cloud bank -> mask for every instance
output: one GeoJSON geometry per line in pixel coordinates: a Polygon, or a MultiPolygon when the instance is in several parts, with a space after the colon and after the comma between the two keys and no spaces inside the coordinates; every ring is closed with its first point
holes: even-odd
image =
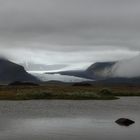
{"type": "Polygon", "coordinates": [[[140,60],[140,55],[136,57],[133,57],[135,58],[120,61],[113,67],[112,72],[114,77],[126,77],[130,78],[135,77],[140,77],[140,62],[139,64],[140,60]]]}
{"type": "MultiPolygon", "coordinates": [[[[0,0],[0,53],[1,55],[9,58],[15,62],[19,63],[23,61],[27,62],[31,62],[45,64],[68,64],[70,69],[76,69],[85,67],[94,62],[99,61],[113,61],[120,60],[133,57],[139,54],[140,48],[140,7],[139,9],[140,1],[138,0],[77,0],[10,0],[0,0]]],[[[138,69],[137,67],[133,67],[133,65],[138,65],[139,57],[136,57],[137,60],[127,61],[127,65],[131,66],[129,68],[126,66],[119,69],[117,73],[121,75],[121,71],[130,70],[131,68],[138,69]]],[[[118,66],[126,64],[121,61],[118,66]]]]}

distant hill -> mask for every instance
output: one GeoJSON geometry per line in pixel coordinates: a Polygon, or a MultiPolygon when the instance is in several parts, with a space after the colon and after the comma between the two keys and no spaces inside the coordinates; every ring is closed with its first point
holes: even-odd
{"type": "Polygon", "coordinates": [[[0,59],[0,84],[8,84],[15,81],[19,81],[34,82],[39,82],[39,80],[35,77],[25,71],[24,67],[21,66],[12,62],[11,62],[8,60],[1,58],[0,59]]]}
{"type": "Polygon", "coordinates": [[[111,77],[112,73],[111,75],[112,70],[111,72],[113,66],[117,63],[115,62],[99,62],[95,63],[90,66],[85,70],[75,70],[67,71],[63,71],[52,73],[49,74],[53,74],[58,73],[62,75],[76,76],[78,77],[91,79],[96,80],[104,79],[110,77],[111,77]]]}

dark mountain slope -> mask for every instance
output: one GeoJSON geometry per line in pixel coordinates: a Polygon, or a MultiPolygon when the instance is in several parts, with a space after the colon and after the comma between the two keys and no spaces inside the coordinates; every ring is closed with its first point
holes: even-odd
{"type": "Polygon", "coordinates": [[[8,84],[15,81],[22,81],[39,82],[39,80],[35,77],[31,75],[25,71],[24,67],[21,66],[2,58],[0,58],[0,84],[8,84]]]}
{"type": "Polygon", "coordinates": [[[112,67],[117,63],[115,62],[98,62],[91,65],[91,66],[87,68],[86,73],[93,78],[100,79],[111,77],[112,73],[112,67]]]}

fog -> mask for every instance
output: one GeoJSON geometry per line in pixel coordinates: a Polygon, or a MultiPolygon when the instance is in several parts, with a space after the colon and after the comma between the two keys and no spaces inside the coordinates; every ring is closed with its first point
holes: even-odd
{"type": "Polygon", "coordinates": [[[120,61],[113,67],[112,72],[114,77],[119,77],[117,76],[122,77],[129,77],[127,78],[135,77],[139,77],[140,75],[140,62],[139,64],[140,60],[140,55],[136,57],[133,57],[135,58],[120,61]]]}
{"type": "MultiPolygon", "coordinates": [[[[128,49],[117,49],[119,48],[106,49],[102,50],[98,49],[95,50],[95,48],[91,51],[85,51],[79,50],[79,52],[65,52],[56,51],[58,52],[50,51],[46,51],[39,49],[33,49],[35,50],[29,49],[17,49],[19,48],[15,49],[7,48],[9,49],[5,49],[1,50],[0,54],[1,56],[5,56],[10,60],[14,62],[19,64],[28,63],[42,64],[45,65],[45,64],[50,65],[62,64],[66,64],[69,65],[62,70],[82,69],[84,69],[88,67],[90,65],[96,62],[107,61],[113,61],[126,59],[135,57],[136,56],[139,54],[139,51],[132,51],[132,52],[128,49]]],[[[105,46],[104,47],[105,49],[105,46]]]]}

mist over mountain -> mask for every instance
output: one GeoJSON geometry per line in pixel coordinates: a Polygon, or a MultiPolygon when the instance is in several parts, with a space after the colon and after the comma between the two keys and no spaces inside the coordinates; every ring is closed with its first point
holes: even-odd
{"type": "MultiPolygon", "coordinates": [[[[42,81],[49,81],[54,80],[66,82],[78,82],[94,80],[98,82],[99,81],[102,83],[110,83],[108,84],[115,83],[139,83],[140,81],[140,65],[137,64],[140,56],[135,57],[133,58],[120,61],[104,62],[97,62],[91,65],[85,70],[73,70],[54,72],[50,72],[46,74],[32,73],[31,71],[31,74],[27,73],[23,66],[14,63],[8,60],[1,58],[0,59],[0,83],[3,84],[7,84],[16,81],[20,81],[39,82],[38,78],[42,81]]],[[[28,63],[29,65],[25,68],[36,69],[37,71],[48,70],[47,65],[43,65],[39,64],[36,65],[28,63]]],[[[59,64],[58,67],[56,66],[55,68],[59,68],[59,64]]],[[[65,65],[61,66],[65,68],[65,65]]]]}
{"type": "Polygon", "coordinates": [[[35,77],[25,71],[24,67],[9,61],[10,60],[3,59],[5,58],[0,58],[0,84],[8,84],[15,81],[30,82],[39,82],[39,80],[35,77]]]}
{"type": "Polygon", "coordinates": [[[93,78],[95,74],[97,76],[95,77],[107,78],[111,77],[113,78],[117,77],[124,78],[135,78],[140,77],[140,55],[137,56],[129,59],[126,59],[114,62],[99,62],[92,65],[86,70],[88,73],[88,74],[93,76],[93,78]]]}
{"type": "MultiPolygon", "coordinates": [[[[110,77],[112,77],[113,74],[112,71],[113,66],[117,63],[115,62],[97,62],[91,65],[85,70],[72,70],[66,71],[54,72],[56,73],[60,73],[58,74],[64,75],[75,76],[85,78],[96,80],[99,80],[104,79],[110,77]]],[[[53,72],[52,73],[53,75],[53,72]]]]}
{"type": "Polygon", "coordinates": [[[37,63],[31,62],[24,62],[19,64],[21,65],[28,71],[47,71],[58,70],[66,67],[68,65],[56,64],[50,65],[37,63]]]}
{"type": "Polygon", "coordinates": [[[46,0],[7,0],[9,1],[0,0],[0,17],[1,21],[0,26],[0,56],[4,56],[9,60],[23,66],[20,70],[14,69],[11,67],[8,69],[1,66],[2,71],[1,76],[2,81],[21,80],[26,80],[26,76],[30,79],[27,75],[22,77],[21,75],[27,71],[48,71],[59,70],[59,74],[89,79],[100,80],[110,78],[131,78],[140,76],[140,64],[139,62],[140,58],[139,53],[140,55],[140,17],[139,19],[140,11],[140,1],[136,0],[113,0],[46,0]]]}
{"type": "Polygon", "coordinates": [[[51,81],[60,81],[58,82],[62,81],[60,82],[73,83],[80,82],[89,81],[93,81],[91,79],[74,76],[68,75],[63,75],[56,73],[58,74],[46,74],[32,73],[33,75],[39,78],[42,82],[51,81]]]}
{"type": "Polygon", "coordinates": [[[139,78],[140,76],[140,66],[139,59],[140,61],[140,56],[138,56],[130,59],[126,59],[119,61],[101,62],[97,62],[91,65],[85,70],[73,70],[57,72],[63,75],[67,75],[81,77],[91,79],[98,80],[102,80],[110,78],[139,78]]]}
{"type": "Polygon", "coordinates": [[[113,75],[113,71],[112,70],[113,66],[118,62],[97,62],[93,64],[87,68],[86,73],[93,78],[100,79],[109,78],[107,77],[112,77],[113,75]]]}
{"type": "MultiPolygon", "coordinates": [[[[140,53],[140,30],[139,32],[140,24],[140,11],[139,4],[140,6],[140,1],[136,0],[76,0],[15,0],[7,0],[9,1],[0,0],[0,17],[1,21],[0,26],[0,55],[4,56],[4,57],[8,56],[8,59],[14,62],[19,64],[25,61],[32,62],[37,64],[52,65],[56,64],[74,66],[82,67],[83,65],[106,61],[107,62],[113,61],[117,61],[128,58],[134,57],[140,53]]],[[[123,67],[123,69],[118,71],[116,75],[124,75],[119,71],[125,71],[123,67]]],[[[43,68],[37,68],[38,70],[43,68]]],[[[125,75],[128,76],[129,74],[125,75]]]]}
{"type": "Polygon", "coordinates": [[[131,78],[136,77],[140,77],[140,55],[137,56],[130,59],[126,59],[121,61],[119,61],[113,66],[111,72],[112,70],[113,76],[114,77],[126,77],[131,78]]]}

